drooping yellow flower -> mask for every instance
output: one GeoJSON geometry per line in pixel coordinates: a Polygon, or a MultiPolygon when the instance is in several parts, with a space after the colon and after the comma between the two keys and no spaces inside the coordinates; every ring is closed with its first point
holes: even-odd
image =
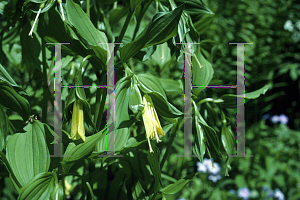
{"type": "Polygon", "coordinates": [[[165,134],[162,128],[160,123],[155,109],[151,98],[149,95],[145,94],[143,98],[143,103],[145,106],[143,112],[143,119],[145,127],[146,133],[146,137],[147,137],[150,150],[150,152],[154,152],[152,149],[150,142],[150,139],[156,138],[157,142],[161,142],[161,139],[160,141],[159,136],[164,136],[165,134]]]}
{"type": "Polygon", "coordinates": [[[84,121],[83,104],[80,100],[76,100],[73,105],[72,121],[71,128],[70,139],[72,139],[77,140],[81,138],[84,142],[85,140],[85,136],[84,121]]]}

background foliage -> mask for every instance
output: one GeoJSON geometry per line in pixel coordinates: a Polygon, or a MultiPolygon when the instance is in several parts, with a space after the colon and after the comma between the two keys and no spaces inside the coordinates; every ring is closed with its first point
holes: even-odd
{"type": "Polygon", "coordinates": [[[300,5],[296,0],[236,1],[132,0],[82,1],[9,0],[0,2],[0,38],[1,42],[0,57],[0,199],[7,199],[204,199],[300,199],[299,157],[300,153],[300,80],[299,50],[300,46],[300,5]],[[175,156],[184,154],[184,46],[175,43],[188,42],[201,43],[192,46],[193,85],[236,85],[236,45],[229,45],[228,42],[254,42],[245,46],[245,75],[246,97],[245,111],[246,135],[246,155],[255,155],[250,158],[228,158],[235,150],[235,98],[229,98],[227,94],[236,95],[235,89],[193,88],[193,154],[202,156],[186,158],[175,156]],[[106,85],[106,60],[108,47],[104,43],[123,43],[115,45],[116,119],[115,146],[116,154],[125,157],[97,157],[106,154],[106,89],[88,88],[62,88],[63,111],[63,147],[65,154],[72,157],[44,157],[53,154],[54,90],[54,46],[46,43],[70,42],[62,47],[62,85],[106,85]],[[165,134],[161,143],[151,142],[154,153],[149,153],[142,116],[144,106],[141,100],[144,94],[150,95],[165,134]],[[78,98],[84,104],[85,142],[69,139],[74,102],[78,98]],[[32,38],[28,36],[40,7],[42,11],[33,29],[32,38]],[[211,167],[209,159],[213,160],[215,168],[211,167]]]}

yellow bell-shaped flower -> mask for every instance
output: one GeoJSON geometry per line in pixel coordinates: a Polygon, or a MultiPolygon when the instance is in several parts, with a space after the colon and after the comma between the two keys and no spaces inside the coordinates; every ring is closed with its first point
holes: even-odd
{"type": "Polygon", "coordinates": [[[160,123],[155,109],[151,98],[149,95],[145,94],[143,98],[144,109],[143,112],[143,119],[145,127],[146,133],[146,138],[148,139],[149,149],[150,147],[150,152],[154,152],[152,149],[150,142],[150,139],[156,138],[157,142],[161,142],[161,139],[160,141],[159,136],[164,136],[165,134],[162,128],[160,123]]]}
{"type": "Polygon", "coordinates": [[[71,128],[70,139],[79,140],[80,138],[84,141],[85,141],[85,137],[84,120],[83,105],[82,101],[78,100],[76,100],[73,105],[72,121],[71,128]]]}

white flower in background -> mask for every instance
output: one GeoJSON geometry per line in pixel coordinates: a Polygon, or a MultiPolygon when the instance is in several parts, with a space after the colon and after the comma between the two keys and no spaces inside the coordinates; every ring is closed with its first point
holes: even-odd
{"type": "Polygon", "coordinates": [[[198,169],[197,170],[198,172],[202,172],[206,173],[207,171],[207,169],[205,165],[199,161],[197,163],[198,169]]]}
{"type": "Polygon", "coordinates": [[[219,175],[209,175],[208,179],[213,181],[214,183],[221,179],[221,176],[219,175]]]}
{"type": "Polygon", "coordinates": [[[277,188],[276,187],[274,197],[278,199],[279,200],[285,200],[285,197],[283,193],[277,188]]]}
{"type": "Polygon", "coordinates": [[[238,196],[244,199],[244,200],[248,200],[251,193],[249,189],[246,187],[242,188],[241,187],[238,191],[238,196]]]}
{"type": "Polygon", "coordinates": [[[287,20],[284,25],[284,29],[289,31],[293,31],[294,28],[291,20],[287,20]]]}
{"type": "Polygon", "coordinates": [[[214,163],[214,166],[211,165],[211,164],[207,167],[209,172],[212,174],[216,175],[217,174],[220,172],[220,167],[218,163],[214,163]]]}
{"type": "Polygon", "coordinates": [[[289,120],[289,118],[283,114],[279,115],[281,116],[275,115],[271,117],[271,121],[275,124],[275,123],[280,122],[282,124],[287,124],[289,120]]]}
{"type": "Polygon", "coordinates": [[[204,158],[203,160],[203,164],[206,168],[207,167],[212,164],[210,159],[206,158],[204,158]]]}

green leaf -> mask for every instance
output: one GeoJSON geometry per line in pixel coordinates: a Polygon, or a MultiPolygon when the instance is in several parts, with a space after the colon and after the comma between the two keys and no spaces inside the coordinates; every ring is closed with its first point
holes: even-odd
{"type": "Polygon", "coordinates": [[[0,81],[0,104],[14,111],[15,111],[21,115],[24,121],[28,118],[30,110],[30,106],[28,101],[13,89],[11,85],[7,82],[3,81],[0,81]]]}
{"type": "Polygon", "coordinates": [[[73,142],[69,144],[66,150],[65,155],[69,156],[71,157],[64,157],[62,162],[63,164],[67,164],[72,163],[78,160],[80,160],[86,158],[91,155],[97,143],[106,135],[104,131],[106,131],[106,128],[104,128],[104,129],[97,133],[91,136],[86,137],[86,141],[83,143],[76,145],[73,142]]]}
{"type": "Polygon", "coordinates": [[[175,0],[175,2],[181,4],[185,3],[185,5],[184,9],[188,14],[193,15],[199,15],[201,13],[214,14],[203,2],[202,0],[175,0]]]}
{"type": "Polygon", "coordinates": [[[130,0],[130,6],[131,10],[135,10],[135,8],[144,0],[130,0]]]}
{"type": "Polygon", "coordinates": [[[226,119],[224,114],[222,111],[222,119],[223,123],[221,135],[221,138],[223,146],[227,154],[228,155],[232,155],[233,151],[235,147],[235,137],[231,129],[231,127],[226,125],[226,119]]]}
{"type": "Polygon", "coordinates": [[[157,146],[151,143],[152,148],[154,151],[154,153],[150,153],[150,151],[148,151],[148,156],[147,156],[150,167],[152,172],[154,176],[155,181],[154,184],[154,193],[157,193],[159,189],[163,187],[162,185],[161,178],[161,172],[159,160],[159,150],[157,146]]]}
{"type": "Polygon", "coordinates": [[[54,187],[53,191],[50,196],[50,200],[63,200],[64,198],[64,193],[63,188],[61,184],[56,183],[55,185],[55,189],[54,187]]]}
{"type": "Polygon", "coordinates": [[[198,173],[186,176],[185,178],[179,180],[173,184],[168,185],[167,187],[160,189],[160,193],[161,192],[164,194],[174,194],[178,192],[184,188],[192,179],[195,176],[201,173],[199,171],[198,173]]]}
{"type": "Polygon", "coordinates": [[[195,117],[195,121],[196,131],[197,133],[195,141],[195,145],[193,149],[195,155],[199,156],[201,156],[197,158],[202,162],[205,154],[206,148],[205,140],[206,141],[204,130],[201,125],[200,120],[198,116],[195,117]]]}
{"type": "Polygon", "coordinates": [[[139,112],[142,112],[144,108],[144,104],[142,102],[142,97],[139,89],[136,83],[131,82],[131,89],[129,101],[129,107],[135,115],[136,114],[139,112]]]}
{"type": "Polygon", "coordinates": [[[236,108],[237,104],[237,98],[254,99],[258,98],[261,94],[265,94],[271,87],[272,89],[272,84],[268,83],[270,84],[267,84],[263,87],[262,88],[252,92],[248,93],[246,93],[244,97],[244,95],[238,95],[228,94],[221,96],[221,100],[222,99],[225,101],[221,104],[226,108],[236,108]]]}
{"type": "Polygon", "coordinates": [[[9,128],[9,122],[8,118],[1,105],[0,106],[0,150],[1,152],[6,145],[6,138],[8,134],[9,128]]]}
{"type": "MultiPolygon", "coordinates": [[[[194,86],[207,86],[213,77],[214,71],[211,64],[206,60],[202,54],[200,49],[200,45],[197,45],[196,50],[192,58],[192,69],[193,79],[192,81],[194,86]]],[[[193,94],[197,96],[199,95],[199,93],[206,87],[200,87],[198,88],[193,88],[193,94]]]]}
{"type": "Polygon", "coordinates": [[[160,79],[160,81],[164,89],[167,94],[182,94],[184,92],[183,87],[182,81],[180,80],[176,80],[164,78],[165,79],[160,79]]]}
{"type": "Polygon", "coordinates": [[[41,173],[34,177],[28,184],[21,188],[21,190],[18,200],[41,199],[48,199],[53,191],[55,187],[55,183],[57,183],[57,178],[55,172],[54,173],[50,172],[45,172],[47,173],[41,173]]]}
{"type": "MultiPolygon", "coordinates": [[[[115,153],[116,151],[120,151],[123,149],[127,142],[130,135],[130,129],[128,128],[122,128],[115,130],[115,134],[114,132],[115,138],[115,153]]],[[[103,137],[98,143],[96,146],[94,151],[98,154],[107,151],[107,137],[103,137]]]]}
{"type": "Polygon", "coordinates": [[[31,66],[34,67],[40,71],[41,71],[42,62],[39,59],[40,52],[41,50],[41,46],[36,36],[30,39],[28,39],[28,33],[29,33],[31,28],[31,24],[30,23],[26,23],[21,32],[20,37],[22,48],[22,62],[26,63],[27,65],[31,67],[31,66]]]}
{"type": "Polygon", "coordinates": [[[33,179],[36,175],[40,173],[47,172],[49,168],[50,162],[50,157],[46,157],[50,154],[46,143],[45,136],[45,132],[43,124],[39,121],[33,120],[33,123],[30,123],[23,129],[27,132],[23,133],[19,133],[15,134],[8,140],[7,145],[7,151],[6,153],[7,159],[15,175],[22,186],[24,186],[33,179]]]}
{"type": "Polygon", "coordinates": [[[130,94],[130,76],[126,77],[124,77],[117,82],[116,87],[116,94],[115,117],[115,129],[119,128],[120,124],[123,122],[128,121],[130,120],[128,110],[130,94]]]}
{"type": "Polygon", "coordinates": [[[178,109],[168,102],[167,97],[159,79],[154,76],[150,74],[139,74],[137,77],[136,75],[137,79],[138,87],[145,93],[149,94],[151,97],[154,105],[158,114],[164,116],[164,117],[175,118],[181,116],[183,113],[180,111],[178,109]]]}
{"type": "MultiPolygon", "coordinates": [[[[219,147],[219,138],[217,134],[213,128],[211,128],[203,118],[198,110],[195,110],[195,117],[196,129],[197,127],[203,129],[199,132],[201,135],[201,131],[204,131],[204,136],[203,138],[200,134],[200,137],[197,136],[199,140],[197,141],[201,143],[200,144],[195,150],[198,150],[198,152],[200,147],[200,154],[201,156],[201,151],[203,151],[203,142],[207,143],[208,147],[209,147],[213,148],[216,153],[220,156],[221,154],[219,147]],[[202,149],[201,147],[202,145],[202,149]]],[[[194,110],[196,106],[196,105],[194,101],[193,100],[194,110]]],[[[203,154],[204,156],[204,152],[202,152],[203,154]]],[[[201,157],[202,159],[204,158],[202,157],[201,157]]],[[[198,135],[198,132],[197,133],[198,135]]]]}
{"type": "Polygon", "coordinates": [[[102,61],[107,59],[106,44],[103,43],[107,43],[107,38],[104,32],[97,30],[92,23],[89,18],[89,17],[82,9],[79,5],[75,3],[71,0],[67,0],[65,8],[66,6],[67,17],[70,23],[75,27],[78,34],[90,45],[95,53],[102,61]],[[97,43],[102,43],[100,44],[97,43]]]}
{"type": "Polygon", "coordinates": [[[8,83],[16,90],[22,94],[27,95],[27,94],[24,89],[17,85],[17,84],[5,69],[0,63],[0,81],[4,81],[8,83]]]}
{"type": "Polygon", "coordinates": [[[160,12],[155,14],[149,24],[139,36],[135,40],[130,43],[125,45],[121,50],[121,58],[122,62],[126,62],[130,58],[132,57],[142,49],[150,46],[160,44],[165,42],[177,34],[178,23],[180,19],[181,14],[183,10],[183,6],[181,6],[170,12],[160,12]]]}

